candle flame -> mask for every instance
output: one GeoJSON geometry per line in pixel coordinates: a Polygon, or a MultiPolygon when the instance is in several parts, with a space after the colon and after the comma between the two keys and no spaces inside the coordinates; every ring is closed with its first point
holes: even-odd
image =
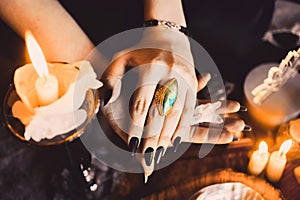
{"type": "Polygon", "coordinates": [[[26,45],[28,50],[29,56],[35,69],[40,77],[43,77],[48,75],[48,69],[47,65],[46,60],[42,51],[39,45],[31,32],[27,31],[25,34],[26,45]]]}
{"type": "Polygon", "coordinates": [[[261,141],[259,145],[259,152],[262,153],[267,153],[268,151],[268,146],[266,142],[265,141],[261,141]]]}
{"type": "Polygon", "coordinates": [[[279,151],[280,152],[283,154],[286,154],[290,149],[292,145],[292,139],[288,139],[290,140],[287,140],[284,142],[282,144],[279,151]]]}

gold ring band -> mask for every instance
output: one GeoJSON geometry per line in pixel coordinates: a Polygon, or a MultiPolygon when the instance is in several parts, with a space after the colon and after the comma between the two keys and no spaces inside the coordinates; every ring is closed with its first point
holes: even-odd
{"type": "Polygon", "coordinates": [[[158,110],[160,115],[163,116],[167,115],[171,110],[172,109],[177,98],[178,90],[178,83],[176,79],[174,78],[173,78],[164,85],[158,88],[155,92],[154,98],[155,102],[158,106],[158,110]]]}

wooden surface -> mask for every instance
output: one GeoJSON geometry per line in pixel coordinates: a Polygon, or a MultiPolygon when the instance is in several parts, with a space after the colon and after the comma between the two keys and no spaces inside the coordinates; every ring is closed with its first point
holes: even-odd
{"type": "Polygon", "coordinates": [[[134,175],[137,181],[135,185],[131,185],[136,189],[126,199],[160,200],[163,199],[188,199],[198,190],[208,185],[221,182],[236,181],[241,182],[253,188],[261,194],[266,199],[274,200],[278,199],[295,200],[300,199],[299,195],[300,185],[297,183],[293,173],[293,169],[300,164],[300,160],[295,160],[288,163],[282,178],[279,183],[270,183],[263,174],[259,177],[250,176],[247,171],[247,167],[253,144],[252,140],[248,138],[228,145],[215,146],[212,152],[210,152],[206,157],[199,159],[198,154],[200,145],[192,145],[188,151],[178,160],[167,167],[159,170],[150,176],[148,184],[141,184],[142,180],[142,175],[134,175]]]}
{"type": "Polygon", "coordinates": [[[191,199],[195,193],[204,187],[215,184],[233,182],[238,182],[243,184],[251,188],[259,193],[263,198],[267,200],[271,200],[282,199],[280,192],[280,190],[276,189],[268,183],[263,179],[253,176],[249,176],[243,173],[239,172],[235,172],[230,169],[223,170],[218,170],[207,173],[199,177],[197,177],[176,186],[172,186],[158,193],[149,196],[141,199],[144,200],[169,200],[191,199]]]}

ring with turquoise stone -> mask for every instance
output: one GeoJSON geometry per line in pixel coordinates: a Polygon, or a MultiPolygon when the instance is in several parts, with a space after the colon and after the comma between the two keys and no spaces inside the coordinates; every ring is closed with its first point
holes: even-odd
{"type": "Polygon", "coordinates": [[[155,91],[155,95],[154,98],[155,102],[158,106],[158,111],[161,116],[164,116],[168,114],[171,110],[172,109],[177,98],[178,90],[178,83],[176,79],[174,78],[173,78],[164,85],[160,87],[155,91]]]}

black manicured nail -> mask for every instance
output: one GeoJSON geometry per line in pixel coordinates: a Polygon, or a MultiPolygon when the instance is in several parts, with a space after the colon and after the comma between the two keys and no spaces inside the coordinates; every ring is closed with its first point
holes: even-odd
{"type": "Polygon", "coordinates": [[[139,140],[137,137],[132,137],[130,140],[129,145],[130,151],[132,156],[134,156],[138,146],[139,140]]]}
{"type": "Polygon", "coordinates": [[[174,152],[177,152],[179,145],[181,142],[181,137],[176,137],[173,144],[174,146],[174,152]]]}
{"type": "Polygon", "coordinates": [[[150,147],[148,147],[145,152],[144,154],[145,160],[147,166],[150,166],[152,162],[154,149],[150,147]]]}
{"type": "Polygon", "coordinates": [[[103,101],[104,103],[103,104],[105,107],[111,98],[112,94],[112,90],[110,89],[111,90],[107,90],[105,93],[104,99],[103,101]]]}
{"type": "Polygon", "coordinates": [[[248,132],[252,131],[252,127],[248,125],[245,125],[244,129],[242,130],[248,132]]]}
{"type": "Polygon", "coordinates": [[[239,138],[238,137],[234,135],[232,141],[232,142],[239,141],[239,138]]]}
{"type": "Polygon", "coordinates": [[[246,107],[242,105],[240,105],[239,113],[240,112],[246,112],[248,110],[247,107],[246,107]]]}
{"type": "Polygon", "coordinates": [[[99,98],[102,99],[103,99],[103,107],[107,105],[107,104],[111,98],[112,94],[112,89],[107,87],[107,86],[104,85],[100,90],[99,98]]]}
{"type": "Polygon", "coordinates": [[[159,164],[164,150],[165,149],[161,146],[157,148],[155,155],[155,159],[154,159],[157,165],[158,164],[159,164]]]}

